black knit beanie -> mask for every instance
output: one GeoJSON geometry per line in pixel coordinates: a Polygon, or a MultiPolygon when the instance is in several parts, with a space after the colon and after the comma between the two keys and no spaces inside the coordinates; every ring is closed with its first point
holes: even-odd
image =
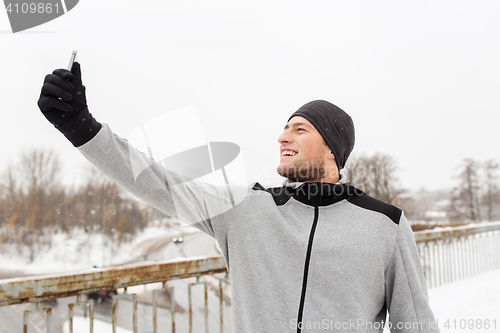
{"type": "Polygon", "coordinates": [[[344,111],[332,103],[322,100],[316,100],[306,104],[299,108],[296,112],[292,114],[288,121],[295,116],[300,116],[305,118],[317,129],[331,150],[335,157],[339,171],[343,168],[354,146],[355,138],[354,124],[350,116],[344,111]]]}

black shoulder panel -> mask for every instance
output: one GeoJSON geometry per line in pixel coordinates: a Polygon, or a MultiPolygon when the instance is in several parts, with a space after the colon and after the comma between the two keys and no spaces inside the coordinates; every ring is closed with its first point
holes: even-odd
{"type": "Polygon", "coordinates": [[[385,215],[391,219],[395,224],[399,224],[400,219],[402,214],[402,210],[392,205],[390,205],[366,195],[359,196],[352,196],[348,201],[357,206],[363,208],[381,213],[385,215]]]}
{"type": "Polygon", "coordinates": [[[267,189],[257,182],[253,187],[252,189],[255,190],[260,190],[265,191],[271,194],[277,206],[278,205],[279,206],[284,204],[289,200],[292,195],[293,194],[288,192],[286,186],[270,188],[267,189]]]}

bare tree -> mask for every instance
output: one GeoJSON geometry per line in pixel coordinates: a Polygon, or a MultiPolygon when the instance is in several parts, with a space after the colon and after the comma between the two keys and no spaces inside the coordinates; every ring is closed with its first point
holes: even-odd
{"type": "Polygon", "coordinates": [[[45,149],[31,149],[22,154],[20,166],[21,177],[27,196],[27,206],[28,212],[27,221],[29,229],[36,235],[45,235],[46,242],[51,243],[54,224],[54,219],[60,214],[59,205],[63,190],[61,186],[61,163],[59,158],[53,150],[45,149]]]}
{"type": "Polygon", "coordinates": [[[13,169],[11,164],[3,171],[0,183],[0,227],[4,226],[8,226],[9,221],[15,210],[21,194],[20,192],[18,183],[13,175],[13,169]]]}
{"type": "Polygon", "coordinates": [[[483,205],[486,210],[486,217],[488,221],[493,221],[499,218],[498,210],[497,207],[500,206],[500,193],[498,185],[498,176],[499,164],[493,160],[489,160],[484,163],[483,167],[484,171],[485,191],[482,200],[483,205]]]}
{"type": "Polygon", "coordinates": [[[390,204],[397,204],[397,200],[404,191],[400,185],[397,175],[397,164],[395,159],[388,155],[380,153],[375,153],[370,156],[364,155],[357,157],[352,157],[349,159],[346,167],[347,171],[346,176],[348,181],[365,192],[367,194],[377,199],[390,204]]]}
{"type": "Polygon", "coordinates": [[[481,221],[481,216],[479,200],[480,198],[480,183],[479,174],[480,166],[478,162],[470,158],[468,159],[464,159],[460,168],[460,172],[457,177],[459,183],[457,187],[455,187],[450,196],[450,206],[448,210],[448,213],[451,219],[458,220],[481,221]]]}
{"type": "Polygon", "coordinates": [[[109,179],[92,165],[88,171],[88,175],[86,183],[82,188],[80,198],[83,204],[83,213],[87,222],[86,227],[89,232],[96,230],[107,236],[110,241],[116,240],[120,243],[132,235],[138,230],[142,230],[147,224],[148,220],[148,210],[140,208],[140,204],[135,198],[131,198],[119,185],[109,179]]]}
{"type": "Polygon", "coordinates": [[[32,149],[23,153],[21,157],[21,163],[20,167],[25,180],[28,192],[50,193],[56,186],[56,182],[60,181],[61,165],[59,158],[53,150],[32,149]]]}
{"type": "Polygon", "coordinates": [[[7,225],[2,241],[11,241],[27,245],[31,253],[30,258],[34,258],[38,241],[42,239],[50,245],[54,220],[59,216],[57,202],[53,201],[63,193],[59,178],[61,166],[57,156],[52,150],[30,149],[23,153],[19,162],[8,166],[4,173],[1,181],[3,190],[0,196],[3,209],[1,209],[2,219],[7,225]]]}

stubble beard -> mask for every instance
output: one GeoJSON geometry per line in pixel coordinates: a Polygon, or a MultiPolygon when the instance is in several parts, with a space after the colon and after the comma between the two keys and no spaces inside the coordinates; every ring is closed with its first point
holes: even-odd
{"type": "Polygon", "coordinates": [[[306,182],[320,182],[325,178],[326,174],[326,170],[322,159],[317,159],[315,160],[299,160],[295,161],[292,165],[288,166],[278,166],[277,171],[280,175],[293,181],[306,182]]]}

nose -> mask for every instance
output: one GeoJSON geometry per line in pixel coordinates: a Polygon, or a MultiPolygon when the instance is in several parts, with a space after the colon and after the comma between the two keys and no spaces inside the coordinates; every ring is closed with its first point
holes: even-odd
{"type": "Polygon", "coordinates": [[[286,130],[284,130],[280,136],[278,138],[278,142],[281,144],[288,143],[292,142],[292,140],[290,136],[288,131],[286,130]]]}

